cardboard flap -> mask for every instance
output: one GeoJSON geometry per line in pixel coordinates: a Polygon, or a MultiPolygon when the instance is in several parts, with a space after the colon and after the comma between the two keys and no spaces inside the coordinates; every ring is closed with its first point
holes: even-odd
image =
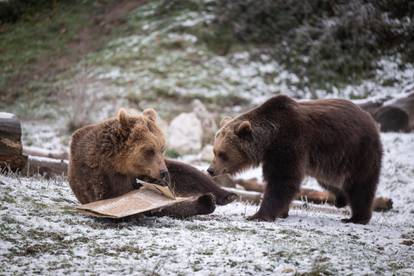
{"type": "Polygon", "coordinates": [[[190,198],[177,198],[173,199],[166,196],[157,191],[147,188],[135,190],[121,196],[109,199],[102,200],[78,206],[79,207],[75,207],[83,213],[97,217],[117,218],[121,218],[153,210],[155,210],[174,205],[174,204],[188,200],[190,198]]]}

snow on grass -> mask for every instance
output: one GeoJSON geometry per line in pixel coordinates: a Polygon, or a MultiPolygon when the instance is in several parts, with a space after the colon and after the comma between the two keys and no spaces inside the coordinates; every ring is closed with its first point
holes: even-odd
{"type": "MultiPolygon", "coordinates": [[[[92,75],[96,82],[105,81],[108,85],[103,89],[91,83],[89,88],[104,98],[116,95],[120,98],[130,98],[131,94],[141,103],[150,102],[155,103],[157,99],[200,98],[206,101],[212,101],[221,106],[223,99],[228,99],[235,107],[257,104],[274,95],[282,93],[301,98],[309,98],[313,95],[323,98],[329,97],[352,98],[363,98],[375,96],[386,96],[398,94],[414,89],[413,75],[414,71],[413,65],[404,63],[398,55],[384,57],[377,62],[377,68],[372,77],[357,84],[351,84],[326,90],[311,91],[306,78],[302,79],[259,49],[251,47],[236,47],[224,55],[217,54],[212,48],[221,46],[219,42],[215,41],[213,37],[206,36],[211,30],[208,23],[214,19],[214,15],[208,7],[208,0],[200,3],[204,8],[193,10],[184,9],[159,16],[158,11],[162,6],[160,1],[152,1],[130,13],[128,24],[136,30],[133,34],[116,39],[103,46],[101,50],[89,56],[86,60],[86,64],[93,68],[92,75]]],[[[160,103],[159,109],[171,108],[160,103]]]]}
{"type": "MultiPolygon", "coordinates": [[[[244,218],[254,213],[258,207],[242,203],[234,203],[217,209],[213,214],[182,220],[167,218],[126,219],[122,221],[86,217],[75,212],[73,208],[77,203],[65,179],[24,178],[11,175],[0,175],[0,274],[62,274],[66,273],[89,274],[199,274],[281,274],[290,275],[306,273],[323,274],[387,274],[410,275],[414,273],[414,252],[408,241],[414,241],[414,208],[412,196],[414,192],[414,134],[383,134],[385,157],[378,194],[392,197],[395,209],[386,213],[375,213],[369,225],[342,224],[339,220],[346,215],[331,207],[327,211],[312,209],[291,209],[289,219],[280,219],[273,223],[251,222],[244,218]]],[[[247,176],[259,175],[259,170],[247,172],[247,176]]]]}

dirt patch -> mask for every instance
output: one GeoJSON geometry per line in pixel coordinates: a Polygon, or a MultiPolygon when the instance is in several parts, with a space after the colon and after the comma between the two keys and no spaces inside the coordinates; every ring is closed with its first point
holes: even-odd
{"type": "Polygon", "coordinates": [[[97,14],[93,15],[90,20],[90,25],[83,28],[80,31],[77,38],[72,41],[68,46],[72,55],[62,56],[60,61],[64,65],[69,63],[69,64],[90,52],[97,50],[112,34],[112,31],[125,23],[125,16],[134,9],[146,2],[145,0],[138,1],[130,0],[123,1],[116,1],[111,3],[106,6],[97,14]]]}
{"type": "MultiPolygon", "coordinates": [[[[63,50],[53,54],[54,49],[50,49],[52,54],[37,57],[28,64],[23,64],[17,68],[6,80],[5,84],[0,86],[0,91],[4,89],[3,95],[1,99],[4,103],[12,104],[16,102],[25,91],[29,90],[28,85],[33,82],[42,83],[53,80],[56,75],[65,71],[87,54],[97,50],[109,40],[118,34],[113,30],[119,30],[126,21],[126,15],[133,10],[147,1],[143,0],[139,1],[129,0],[122,1],[108,1],[100,6],[91,8],[85,26],[78,30],[74,37],[65,45],[63,50]]],[[[45,96],[49,96],[53,95],[53,88],[49,87],[43,92],[45,96]]],[[[58,36],[68,31],[65,26],[59,26],[58,36]]],[[[120,29],[120,33],[129,31],[120,29]]],[[[5,31],[4,25],[1,31],[5,31]]],[[[34,94],[29,97],[36,97],[34,94]]]]}

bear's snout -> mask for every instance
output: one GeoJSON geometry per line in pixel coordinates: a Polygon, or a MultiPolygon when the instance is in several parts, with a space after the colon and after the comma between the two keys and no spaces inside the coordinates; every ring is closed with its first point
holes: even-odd
{"type": "Polygon", "coordinates": [[[164,170],[160,170],[160,178],[163,185],[168,186],[170,183],[170,175],[167,169],[162,169],[164,170]]]}
{"type": "Polygon", "coordinates": [[[210,176],[214,176],[215,174],[215,170],[211,165],[207,170],[207,171],[210,176]]]}

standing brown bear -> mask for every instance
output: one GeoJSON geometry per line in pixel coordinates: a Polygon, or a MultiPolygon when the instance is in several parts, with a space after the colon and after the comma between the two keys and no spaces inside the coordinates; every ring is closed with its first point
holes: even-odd
{"type": "Polygon", "coordinates": [[[130,115],[121,109],[117,116],[100,123],[83,127],[73,134],[70,148],[69,181],[71,188],[78,200],[83,204],[103,199],[115,197],[127,193],[140,186],[136,182],[136,178],[150,178],[166,185],[171,181],[172,186],[177,194],[182,196],[201,195],[197,200],[181,203],[173,207],[169,207],[154,215],[165,215],[183,217],[199,214],[205,214],[213,212],[215,208],[215,204],[224,205],[233,201],[236,197],[233,193],[227,192],[216,185],[210,178],[191,166],[177,161],[165,160],[163,154],[165,147],[165,139],[163,134],[156,123],[157,113],[152,109],[145,110],[142,115],[130,115]]]}
{"type": "Polygon", "coordinates": [[[233,119],[225,119],[215,137],[214,148],[215,159],[207,171],[212,175],[227,173],[234,174],[250,167],[262,165],[264,179],[267,183],[263,201],[257,213],[248,219],[270,221],[288,216],[289,205],[298,191],[301,183],[305,176],[315,177],[322,187],[336,194],[338,208],[350,204],[352,212],[352,217],[341,221],[365,224],[369,222],[372,214],[372,205],[380,175],[382,152],[382,147],[377,127],[371,116],[350,101],[335,99],[298,102],[286,96],[281,95],[271,98],[261,105],[233,119]]]}

